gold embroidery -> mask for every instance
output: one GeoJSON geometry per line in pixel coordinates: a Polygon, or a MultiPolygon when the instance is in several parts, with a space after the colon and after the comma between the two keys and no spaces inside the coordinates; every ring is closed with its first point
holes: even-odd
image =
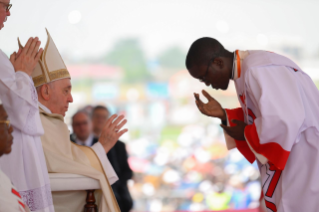
{"type": "Polygon", "coordinates": [[[36,88],[37,87],[47,83],[60,79],[69,78],[71,78],[69,73],[61,56],[57,49],[55,44],[52,39],[47,29],[46,28],[47,36],[48,36],[46,45],[45,46],[44,51],[41,56],[39,62],[40,67],[42,74],[41,76],[37,76],[33,78],[34,83],[36,88]],[[61,69],[53,71],[50,71],[48,67],[47,60],[47,55],[49,48],[55,48],[55,49],[59,55],[64,65],[65,66],[61,69]],[[49,46],[52,45],[54,46],[49,46]]]}
{"type": "Polygon", "coordinates": [[[46,78],[45,73],[42,63],[43,62],[39,60],[38,62],[40,66],[42,73],[42,74],[44,77],[45,83],[47,83],[47,76],[46,78]]]}
{"type": "Polygon", "coordinates": [[[64,69],[59,69],[61,70],[58,70],[50,72],[50,77],[51,81],[58,79],[69,78],[71,78],[69,73],[68,70],[64,69]]]}
{"type": "Polygon", "coordinates": [[[43,84],[45,84],[45,80],[43,75],[39,75],[41,76],[35,77],[33,78],[34,86],[37,87],[43,84]]]}

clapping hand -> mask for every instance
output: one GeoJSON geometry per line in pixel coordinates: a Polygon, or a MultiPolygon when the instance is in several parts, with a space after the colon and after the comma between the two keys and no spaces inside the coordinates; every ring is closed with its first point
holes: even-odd
{"type": "Polygon", "coordinates": [[[11,62],[14,67],[15,71],[20,71],[24,72],[30,76],[33,73],[34,69],[42,54],[43,50],[42,47],[39,51],[40,44],[42,43],[38,40],[37,36],[36,38],[30,38],[27,43],[25,47],[22,49],[20,47],[18,53],[14,52],[15,53],[11,54],[10,59],[11,62]]]}
{"type": "Polygon", "coordinates": [[[208,103],[206,103],[206,104],[201,101],[199,97],[200,97],[199,94],[195,93],[194,92],[194,96],[196,100],[196,104],[201,113],[205,115],[217,118],[219,118],[222,120],[226,120],[226,115],[224,110],[221,106],[219,102],[217,101],[212,97],[204,90],[202,92],[204,96],[208,99],[208,103]]]}
{"type": "Polygon", "coordinates": [[[241,140],[245,141],[246,140],[244,135],[244,131],[247,124],[245,122],[238,120],[234,120],[236,119],[230,121],[235,124],[237,125],[233,127],[223,125],[223,124],[220,125],[226,132],[229,135],[233,138],[237,140],[241,140]]]}
{"type": "Polygon", "coordinates": [[[113,115],[107,120],[105,125],[100,136],[99,141],[102,145],[106,153],[110,152],[109,151],[115,144],[122,135],[128,131],[129,130],[125,129],[121,130],[121,129],[127,122],[123,115],[119,116],[115,115],[113,115]]]}

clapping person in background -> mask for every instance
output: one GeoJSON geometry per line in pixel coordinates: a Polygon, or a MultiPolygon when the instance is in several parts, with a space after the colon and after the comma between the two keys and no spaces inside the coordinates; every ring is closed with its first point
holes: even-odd
{"type": "MultiPolygon", "coordinates": [[[[41,43],[37,37],[35,38],[30,38],[23,49],[20,48],[18,52],[14,52],[9,58],[0,49],[0,97],[12,124],[15,141],[13,145],[11,154],[0,157],[0,168],[11,180],[17,189],[28,209],[38,212],[54,212],[52,200],[50,184],[47,167],[45,163],[44,154],[40,137],[44,133],[39,114],[37,95],[31,76],[38,61],[44,50],[39,48],[41,43]]],[[[10,9],[12,5],[9,0],[0,0],[0,29],[4,28],[4,23],[10,15],[10,9]]]]}

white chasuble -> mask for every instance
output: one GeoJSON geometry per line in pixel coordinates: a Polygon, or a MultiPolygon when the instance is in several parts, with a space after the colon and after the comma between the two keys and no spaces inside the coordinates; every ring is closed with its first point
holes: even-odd
{"type": "Polygon", "coordinates": [[[0,159],[0,168],[10,179],[22,197],[24,203],[28,206],[31,211],[42,212],[52,212],[54,211],[49,179],[42,146],[40,136],[44,133],[39,114],[37,95],[32,79],[26,74],[20,71],[15,72],[14,68],[6,55],[0,49],[0,97],[14,130],[13,135],[14,138],[11,153],[7,155],[3,155],[0,159]]]}
{"type": "Polygon", "coordinates": [[[319,94],[318,89],[309,76],[305,73],[290,59],[274,53],[263,51],[249,51],[249,55],[243,60],[238,71],[238,78],[234,80],[238,97],[241,107],[234,109],[226,109],[228,125],[235,126],[231,119],[243,120],[247,125],[244,132],[246,141],[235,140],[237,149],[252,163],[256,158],[260,171],[262,185],[267,212],[298,212],[302,211],[317,212],[319,208],[319,186],[318,182],[319,176],[319,94]]]}
{"type": "MultiPolygon", "coordinates": [[[[109,182],[114,181],[117,177],[112,167],[109,163],[104,152],[103,156],[99,156],[99,152],[89,147],[81,146],[71,142],[68,128],[64,121],[63,116],[51,113],[47,109],[46,112],[42,110],[43,106],[40,104],[40,115],[44,130],[44,134],[41,138],[46,161],[49,173],[66,173],[83,175],[95,179],[99,181],[102,189],[95,192],[98,206],[100,212],[120,212],[120,210],[109,182]]],[[[86,191],[65,191],[61,192],[52,192],[54,205],[57,212],[78,212],[84,210],[86,191]]]]}

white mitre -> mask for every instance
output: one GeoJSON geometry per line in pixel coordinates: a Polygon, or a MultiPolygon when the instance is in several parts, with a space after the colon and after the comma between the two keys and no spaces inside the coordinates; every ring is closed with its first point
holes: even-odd
{"type": "MultiPolygon", "coordinates": [[[[72,78],[71,77],[57,48],[54,42],[47,29],[46,30],[48,37],[44,50],[37,64],[33,73],[32,72],[32,77],[35,87],[38,87],[44,84],[48,83],[62,79],[68,78],[72,78]]],[[[19,40],[19,46],[23,48],[22,46],[19,40]]]]}

